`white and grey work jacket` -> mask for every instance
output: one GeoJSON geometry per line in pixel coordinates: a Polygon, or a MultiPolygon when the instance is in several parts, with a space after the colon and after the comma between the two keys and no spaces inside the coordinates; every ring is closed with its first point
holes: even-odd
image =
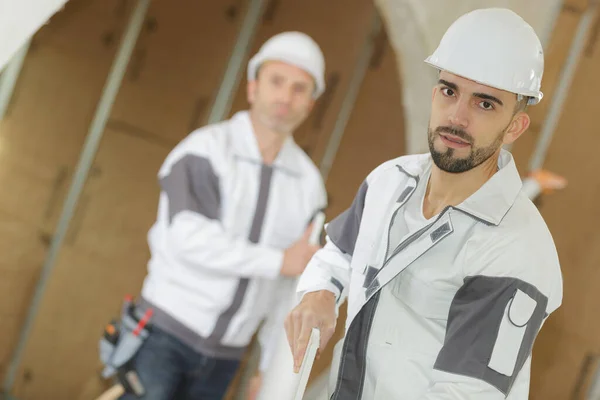
{"type": "Polygon", "coordinates": [[[336,346],[330,386],[333,400],[376,399],[429,400],[471,399],[486,400],[528,398],[532,346],[543,322],[562,303],[562,278],[555,245],[547,227],[535,206],[521,191],[522,182],[510,153],[502,151],[499,161],[499,171],[475,193],[458,206],[445,208],[438,216],[410,233],[403,219],[391,229],[401,229],[393,235],[403,239],[387,248],[391,221],[410,198],[418,185],[428,185],[424,178],[431,169],[432,162],[429,154],[400,157],[382,164],[366,178],[350,208],[327,225],[327,244],[312,259],[299,282],[298,295],[324,289],[335,293],[339,305],[347,296],[348,308],[344,339],[336,346]]]}
{"type": "Polygon", "coordinates": [[[268,317],[259,335],[263,350],[261,369],[266,368],[275,341],[276,328],[282,326],[287,310],[276,308],[292,295],[294,282],[280,275],[284,250],[301,237],[315,213],[326,207],[326,193],[319,171],[311,160],[289,136],[272,166],[263,164],[248,112],[243,111],[223,122],[205,127],[191,133],[169,153],[158,174],[161,188],[157,218],[148,235],[151,257],[142,291],[142,306],[155,308],[152,323],[174,335],[196,350],[210,356],[222,358],[240,358],[263,318],[268,317]]]}

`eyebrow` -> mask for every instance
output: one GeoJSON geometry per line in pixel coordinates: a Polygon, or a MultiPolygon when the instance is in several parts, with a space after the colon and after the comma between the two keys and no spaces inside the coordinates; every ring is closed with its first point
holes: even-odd
{"type": "MultiPolygon", "coordinates": [[[[473,93],[473,96],[482,99],[491,101],[496,103],[502,106],[504,105],[502,101],[496,97],[488,94],[482,93],[473,93]]],[[[458,91],[458,86],[454,83],[447,81],[443,79],[439,79],[438,83],[444,85],[453,90],[458,91]]]]}
{"type": "Polygon", "coordinates": [[[484,93],[473,93],[473,96],[486,100],[489,100],[495,102],[501,106],[503,106],[503,102],[499,99],[494,96],[489,95],[484,93]]]}
{"type": "Polygon", "coordinates": [[[458,86],[455,84],[447,81],[443,79],[439,79],[438,83],[446,86],[456,91],[458,91],[458,86]]]}

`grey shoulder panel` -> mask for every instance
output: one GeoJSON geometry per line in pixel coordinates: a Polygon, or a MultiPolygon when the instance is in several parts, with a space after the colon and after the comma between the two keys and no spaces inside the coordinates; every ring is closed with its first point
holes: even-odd
{"type": "Polygon", "coordinates": [[[363,212],[368,185],[365,179],[361,185],[350,207],[334,219],[328,224],[327,231],[328,236],[336,246],[346,254],[353,255],[355,245],[359,230],[363,212]]]}
{"type": "Polygon", "coordinates": [[[163,177],[160,181],[161,188],[167,195],[169,202],[169,218],[171,222],[174,216],[183,211],[191,211],[202,215],[210,219],[219,219],[221,202],[219,184],[219,179],[212,167],[210,160],[204,157],[188,154],[183,157],[173,164],[169,174],[163,177]]]}
{"type": "Polygon", "coordinates": [[[462,287],[457,291],[450,308],[444,344],[434,365],[435,369],[482,380],[495,387],[504,394],[508,395],[516,378],[530,354],[537,334],[546,315],[547,297],[531,284],[515,278],[501,277],[475,276],[466,278],[462,287]]]}

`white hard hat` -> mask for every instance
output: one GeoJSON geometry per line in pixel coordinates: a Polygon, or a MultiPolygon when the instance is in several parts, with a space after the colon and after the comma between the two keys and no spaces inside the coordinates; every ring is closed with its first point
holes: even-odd
{"type": "Polygon", "coordinates": [[[247,73],[249,81],[256,79],[256,73],[261,64],[266,61],[273,60],[281,61],[298,67],[306,71],[314,78],[316,85],[315,91],[312,97],[317,98],[325,91],[325,61],[323,53],[317,43],[309,36],[300,32],[283,32],[272,37],[263,44],[257,54],[250,59],[247,73]]]}
{"type": "Polygon", "coordinates": [[[544,66],[543,48],[539,39],[532,27],[513,11],[502,8],[488,8],[472,11],[460,17],[448,28],[435,52],[424,61],[437,68],[488,86],[529,97],[528,104],[537,104],[544,96],[540,90],[544,66]]]}

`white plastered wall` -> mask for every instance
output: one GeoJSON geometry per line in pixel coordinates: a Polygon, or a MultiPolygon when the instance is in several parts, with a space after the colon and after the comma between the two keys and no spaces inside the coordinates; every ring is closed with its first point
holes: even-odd
{"type": "Polygon", "coordinates": [[[67,0],[0,0],[0,72],[12,57],[33,35],[42,26],[58,11],[63,7],[67,0]]]}
{"type": "Polygon", "coordinates": [[[406,154],[413,154],[427,151],[426,131],[428,123],[431,98],[431,89],[437,75],[436,71],[423,63],[424,59],[434,51],[445,31],[456,18],[469,11],[485,7],[507,7],[521,15],[536,30],[542,42],[546,47],[562,2],[557,0],[390,0],[374,0],[381,14],[392,45],[397,55],[398,68],[401,77],[405,119],[406,154]]]}

